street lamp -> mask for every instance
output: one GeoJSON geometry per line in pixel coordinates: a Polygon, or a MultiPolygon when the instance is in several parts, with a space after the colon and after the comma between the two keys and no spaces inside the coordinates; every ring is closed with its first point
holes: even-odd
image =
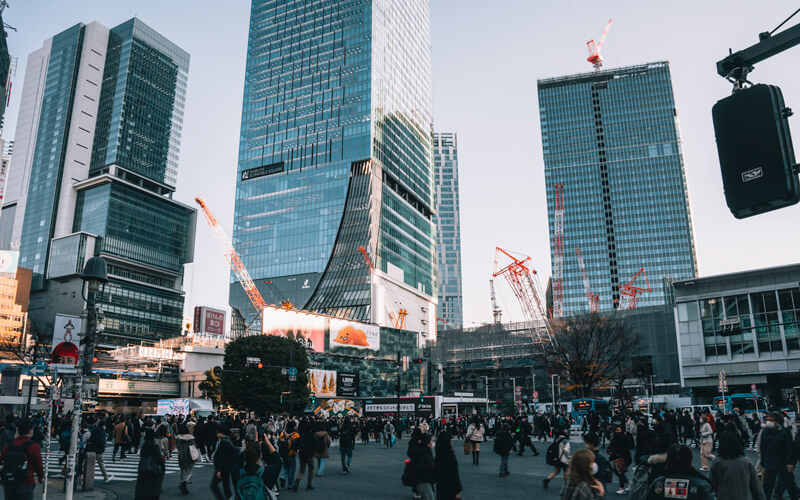
{"type": "Polygon", "coordinates": [[[72,500],[75,475],[76,454],[82,407],[83,375],[91,375],[92,361],[94,354],[94,347],[95,335],[102,330],[102,325],[98,324],[98,311],[96,304],[104,291],[105,285],[108,281],[107,272],[107,265],[103,257],[92,257],[87,262],[81,276],[86,289],[86,295],[82,285],[81,294],[86,303],[86,308],[88,323],[85,336],[82,343],[85,344],[84,351],[83,366],[79,368],[76,386],[77,393],[74,399],[72,430],[67,464],[67,472],[65,484],[65,500],[72,500]]]}

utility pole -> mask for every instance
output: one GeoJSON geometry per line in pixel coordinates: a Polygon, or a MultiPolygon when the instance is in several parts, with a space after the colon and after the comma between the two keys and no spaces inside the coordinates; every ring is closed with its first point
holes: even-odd
{"type": "Polygon", "coordinates": [[[402,353],[398,350],[397,357],[397,382],[396,386],[397,394],[397,417],[399,420],[400,416],[401,394],[401,381],[402,359],[402,353]]]}
{"type": "Polygon", "coordinates": [[[512,400],[514,408],[515,414],[516,415],[517,414],[516,403],[516,382],[514,377],[511,377],[512,383],[512,400]]]}
{"type": "Polygon", "coordinates": [[[488,416],[489,410],[489,401],[488,380],[488,376],[484,376],[485,382],[485,386],[486,406],[486,413],[488,416]]]}

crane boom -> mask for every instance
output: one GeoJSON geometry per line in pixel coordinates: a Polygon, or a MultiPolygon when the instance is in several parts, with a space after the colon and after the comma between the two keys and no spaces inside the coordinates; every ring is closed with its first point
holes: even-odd
{"type": "Polygon", "coordinates": [[[524,315],[531,325],[530,333],[534,342],[540,343],[552,341],[551,326],[546,314],[539,285],[535,277],[536,273],[528,264],[532,257],[526,256],[522,259],[517,258],[507,251],[496,246],[495,267],[494,278],[503,275],[517,297],[524,315]],[[499,266],[499,259],[503,255],[511,259],[511,263],[501,268],[499,266]],[[535,325],[539,322],[543,322],[545,327],[544,335],[535,325]]]}
{"type": "Polygon", "coordinates": [[[493,279],[489,279],[490,289],[490,295],[491,299],[492,307],[493,318],[494,324],[501,324],[502,320],[502,311],[499,307],[497,302],[494,283],[493,279]]]}
{"type": "Polygon", "coordinates": [[[204,216],[210,227],[215,238],[223,250],[224,255],[230,266],[255,309],[260,313],[266,306],[265,302],[233,246],[231,240],[228,236],[206,204],[203,199],[195,196],[195,200],[199,205],[204,216]]]}
{"type": "Polygon", "coordinates": [[[610,29],[613,19],[612,17],[608,22],[600,38],[596,41],[593,39],[587,42],[587,46],[589,51],[589,56],[586,60],[592,64],[595,70],[600,70],[604,60],[600,52],[610,29]]]}
{"type": "Polygon", "coordinates": [[[619,309],[635,309],[637,305],[639,295],[643,293],[652,291],[648,280],[644,268],[640,268],[640,269],[629,282],[620,288],[620,295],[622,296],[623,300],[620,305],[619,309]],[[635,283],[641,274],[645,281],[645,286],[635,286],[635,283]]]}
{"type": "Polygon", "coordinates": [[[575,249],[575,250],[580,269],[584,287],[585,293],[587,297],[590,313],[595,313],[599,312],[599,296],[591,291],[590,284],[583,257],[579,247],[575,249]]]}

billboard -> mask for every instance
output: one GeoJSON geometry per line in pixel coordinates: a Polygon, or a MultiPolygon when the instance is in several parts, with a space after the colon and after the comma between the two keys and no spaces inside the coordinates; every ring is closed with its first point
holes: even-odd
{"type": "Polygon", "coordinates": [[[170,415],[180,415],[187,416],[190,412],[190,406],[191,400],[187,398],[182,398],[180,399],[170,399],[158,400],[157,405],[157,415],[161,416],[170,415]]]}
{"type": "Polygon", "coordinates": [[[380,351],[380,327],[376,325],[367,324],[331,318],[330,323],[330,351],[342,348],[353,348],[363,350],[367,350],[380,351]]]}
{"type": "Polygon", "coordinates": [[[19,251],[2,250],[0,252],[0,273],[4,273],[15,274],[17,270],[19,258],[19,251]]]}
{"type": "Polygon", "coordinates": [[[336,371],[331,370],[309,369],[308,372],[308,385],[310,392],[310,394],[319,397],[337,397],[337,380],[336,371]]]}
{"type": "Polygon", "coordinates": [[[79,352],[80,338],[82,331],[82,319],[77,316],[55,314],[51,357],[49,361],[51,366],[62,367],[76,367],[79,361],[79,352]]]}
{"type": "Polygon", "coordinates": [[[337,396],[344,397],[359,397],[359,376],[358,372],[353,373],[337,372],[337,383],[336,387],[337,391],[337,396]]]}
{"type": "Polygon", "coordinates": [[[203,333],[219,335],[223,335],[225,327],[225,311],[197,305],[194,309],[194,322],[193,331],[196,333],[203,333]]]}
{"type": "Polygon", "coordinates": [[[326,317],[303,312],[268,306],[262,310],[262,335],[275,335],[297,340],[305,345],[307,349],[311,349],[317,352],[323,352],[326,317]]]}
{"type": "Polygon", "coordinates": [[[361,411],[356,402],[346,399],[333,399],[329,400],[321,400],[318,406],[314,410],[315,417],[323,417],[327,418],[335,416],[361,416],[361,411]]]}

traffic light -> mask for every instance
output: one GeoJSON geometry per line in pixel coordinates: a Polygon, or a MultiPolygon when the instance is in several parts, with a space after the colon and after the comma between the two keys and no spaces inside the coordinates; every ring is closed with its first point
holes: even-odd
{"type": "Polygon", "coordinates": [[[421,358],[417,358],[413,360],[414,365],[415,364],[422,364],[424,361],[425,360],[421,358]]]}
{"type": "Polygon", "coordinates": [[[96,363],[98,362],[98,358],[97,356],[93,356],[92,359],[92,363],[96,363]]]}
{"type": "Polygon", "coordinates": [[[258,369],[262,369],[263,367],[263,363],[259,362],[260,363],[256,363],[258,364],[256,365],[258,369]]]}
{"type": "Polygon", "coordinates": [[[311,404],[314,405],[316,404],[316,396],[314,395],[313,394],[310,398],[311,404]]]}
{"type": "Polygon", "coordinates": [[[424,401],[424,396],[420,395],[420,403],[423,403],[424,401]]]}

